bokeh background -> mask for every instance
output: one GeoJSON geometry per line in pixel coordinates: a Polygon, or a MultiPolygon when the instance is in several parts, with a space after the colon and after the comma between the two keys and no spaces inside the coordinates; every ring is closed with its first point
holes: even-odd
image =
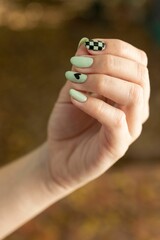
{"type": "Polygon", "coordinates": [[[91,38],[97,37],[112,38],[118,38],[128,42],[145,51],[149,58],[149,65],[152,93],[150,102],[151,110],[150,118],[144,126],[144,130],[140,138],[129,150],[126,156],[101,177],[52,206],[8,237],[7,240],[83,240],[160,240],[160,165],[159,161],[160,157],[160,49],[160,0],[103,0],[99,1],[89,0],[33,0],[0,0],[0,132],[0,166],[12,161],[35,148],[45,140],[47,123],[50,113],[58,95],[59,91],[65,82],[64,72],[70,68],[69,58],[74,55],[79,40],[85,36],[91,38]]]}

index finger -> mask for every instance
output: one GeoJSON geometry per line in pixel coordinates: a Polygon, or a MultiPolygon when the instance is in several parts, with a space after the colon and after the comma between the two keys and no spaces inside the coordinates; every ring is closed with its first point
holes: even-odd
{"type": "Polygon", "coordinates": [[[142,50],[139,49],[128,43],[118,39],[96,39],[98,38],[91,40],[87,40],[78,48],[76,56],[77,55],[84,55],[87,53],[93,55],[108,54],[113,55],[131,60],[132,60],[145,66],[147,66],[148,62],[148,59],[146,53],[142,50]],[[102,47],[102,43],[104,47],[102,48],[97,48],[97,41],[102,47]],[[95,44],[95,48],[94,46],[95,44]]]}

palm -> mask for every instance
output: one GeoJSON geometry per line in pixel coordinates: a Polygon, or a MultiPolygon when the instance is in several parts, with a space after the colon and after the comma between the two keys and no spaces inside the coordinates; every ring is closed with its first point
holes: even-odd
{"type": "MultiPolygon", "coordinates": [[[[104,145],[104,138],[102,137],[104,132],[100,124],[94,119],[77,108],[70,102],[70,97],[68,96],[68,92],[69,82],[64,87],[56,103],[50,119],[49,126],[49,143],[54,154],[55,151],[57,156],[59,156],[61,160],[58,160],[58,168],[65,167],[71,176],[72,175],[77,176],[77,180],[79,180],[78,177],[82,177],[83,174],[87,175],[87,171],[97,172],[97,164],[96,160],[100,159],[100,154],[104,145]]],[[[105,147],[105,151],[107,151],[105,147]]]]}

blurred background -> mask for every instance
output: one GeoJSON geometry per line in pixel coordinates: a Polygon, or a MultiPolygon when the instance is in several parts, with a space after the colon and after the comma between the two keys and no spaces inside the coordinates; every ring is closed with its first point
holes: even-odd
{"type": "Polygon", "coordinates": [[[117,38],[128,42],[145,51],[149,58],[149,65],[152,93],[150,104],[151,108],[150,118],[144,126],[144,130],[140,138],[129,150],[126,156],[100,178],[72,194],[48,209],[7,238],[7,240],[83,240],[118,240],[160,240],[160,162],[160,119],[159,115],[160,103],[160,0],[79,0],[4,0],[0,0],[0,119],[0,162],[1,166],[16,159],[41,144],[46,139],[46,128],[48,119],[59,92],[65,81],[64,72],[71,67],[69,60],[74,54],[79,40],[83,37],[117,38]]]}

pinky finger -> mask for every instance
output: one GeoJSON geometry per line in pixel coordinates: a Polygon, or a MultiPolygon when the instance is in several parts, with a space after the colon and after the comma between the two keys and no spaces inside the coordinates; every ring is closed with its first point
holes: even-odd
{"type": "Polygon", "coordinates": [[[72,89],[70,89],[70,94],[72,103],[80,109],[95,119],[101,124],[103,125],[105,129],[114,139],[120,137],[120,135],[125,135],[129,135],[129,132],[125,114],[123,111],[108,104],[102,100],[91,96],[87,96],[80,92],[76,90],[72,89]]]}

